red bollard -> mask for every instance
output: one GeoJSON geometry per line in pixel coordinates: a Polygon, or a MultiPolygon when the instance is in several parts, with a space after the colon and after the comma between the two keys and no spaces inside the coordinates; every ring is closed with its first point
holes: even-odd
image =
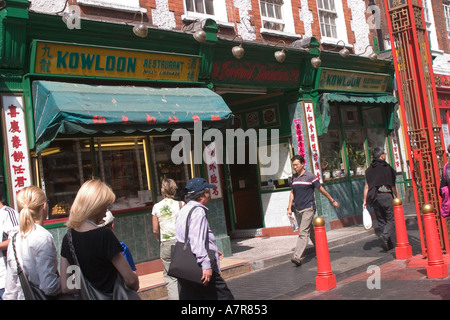
{"type": "Polygon", "coordinates": [[[316,217],[314,220],[315,243],[317,263],[317,267],[316,286],[317,291],[326,291],[332,289],[336,287],[336,276],[332,272],[330,260],[327,240],[325,228],[325,220],[321,217],[316,217]]]}
{"type": "Polygon", "coordinates": [[[396,197],[393,201],[394,208],[395,224],[396,233],[397,239],[397,245],[395,249],[396,259],[406,259],[412,257],[412,248],[409,244],[407,233],[402,204],[402,200],[396,197]]]}
{"type": "Polygon", "coordinates": [[[444,278],[448,276],[448,270],[447,266],[444,262],[439,238],[437,228],[436,220],[433,206],[429,204],[422,205],[423,221],[425,232],[427,251],[428,266],[427,267],[427,278],[444,278]]]}

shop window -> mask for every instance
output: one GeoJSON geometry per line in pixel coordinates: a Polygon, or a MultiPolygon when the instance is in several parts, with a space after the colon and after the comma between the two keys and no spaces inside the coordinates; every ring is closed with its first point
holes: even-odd
{"type": "Polygon", "coordinates": [[[330,181],[342,179],[363,177],[367,168],[370,163],[370,153],[373,148],[379,146],[387,150],[386,141],[386,134],[384,122],[384,107],[374,106],[340,105],[334,104],[330,106],[330,122],[327,133],[322,134],[319,139],[322,173],[324,181],[330,181]]]}
{"type": "Polygon", "coordinates": [[[350,176],[364,176],[367,165],[366,153],[364,146],[364,140],[362,130],[345,130],[345,139],[347,147],[347,151],[349,164],[349,172],[350,176]]]}
{"type": "MultiPolygon", "coordinates": [[[[261,190],[270,190],[282,188],[289,187],[289,179],[293,174],[291,162],[291,146],[289,141],[285,141],[277,144],[278,152],[278,170],[276,173],[269,175],[264,175],[262,169],[269,167],[274,163],[263,164],[259,161],[260,176],[261,190]]],[[[258,149],[258,153],[262,153],[263,155],[267,155],[268,158],[273,159],[272,156],[273,150],[277,150],[274,145],[269,145],[267,146],[260,146],[258,149]]]]}
{"type": "Polygon", "coordinates": [[[89,140],[55,140],[36,158],[37,162],[37,172],[41,182],[41,186],[46,193],[49,205],[49,219],[62,218],[67,217],[72,203],[80,186],[87,180],[92,178],[93,172],[93,166],[91,154],[88,148],[83,148],[83,145],[89,144],[89,140]]]}
{"type": "Polygon", "coordinates": [[[382,147],[386,150],[387,150],[386,145],[386,136],[385,129],[383,128],[367,128],[367,139],[369,150],[370,151],[371,151],[376,147],[382,147]]]}
{"type": "Polygon", "coordinates": [[[379,107],[364,107],[362,113],[363,111],[363,120],[365,125],[383,124],[383,115],[379,107]]]}
{"type": "Polygon", "coordinates": [[[183,191],[186,184],[193,176],[193,168],[188,164],[180,163],[182,164],[175,164],[171,159],[172,148],[181,142],[177,141],[171,141],[171,136],[163,136],[161,137],[150,137],[151,149],[151,153],[154,167],[154,171],[156,175],[155,179],[157,186],[155,186],[158,196],[157,201],[161,201],[162,197],[160,189],[161,187],[161,181],[165,178],[173,179],[177,183],[178,189],[176,199],[182,200],[185,196],[183,191]]]}
{"type": "Polygon", "coordinates": [[[116,200],[112,207],[112,211],[124,210],[149,206],[152,202],[152,195],[149,189],[145,151],[145,137],[117,137],[113,138],[73,139],[68,140],[60,139],[53,141],[48,148],[41,152],[37,159],[39,179],[48,199],[50,208],[49,213],[49,219],[68,217],[71,205],[80,187],[85,181],[96,177],[110,185],[116,195],[116,200]],[[94,154],[91,150],[95,150],[94,154]]]}
{"type": "Polygon", "coordinates": [[[352,126],[356,125],[360,125],[361,123],[360,118],[359,120],[358,108],[354,106],[343,106],[341,108],[342,124],[352,126]]]}
{"type": "Polygon", "coordinates": [[[342,152],[342,143],[339,130],[328,130],[328,132],[323,134],[319,139],[320,150],[321,154],[321,163],[323,179],[326,181],[329,180],[335,180],[340,179],[345,177],[345,173],[343,165],[342,152]]]}
{"type": "MultiPolygon", "coordinates": [[[[117,137],[113,138],[94,138],[98,167],[98,174],[102,181],[111,186],[116,195],[116,199],[111,211],[115,211],[148,206],[153,202],[151,191],[148,184],[144,147],[146,142],[144,137],[117,137]]],[[[89,144],[83,147],[89,147],[89,144]]]]}

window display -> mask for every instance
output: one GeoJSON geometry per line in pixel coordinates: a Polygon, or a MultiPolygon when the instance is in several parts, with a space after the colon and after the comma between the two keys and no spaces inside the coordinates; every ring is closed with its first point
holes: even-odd
{"type": "MultiPolygon", "coordinates": [[[[279,157],[278,162],[278,172],[272,175],[264,175],[260,174],[261,188],[263,190],[273,190],[273,189],[289,187],[289,179],[292,175],[292,168],[290,159],[292,155],[290,142],[286,141],[278,144],[279,157]]],[[[271,146],[259,147],[259,153],[261,152],[269,157],[271,156],[271,146]]],[[[260,170],[265,167],[263,164],[259,163],[260,170]]]]}
{"type": "Polygon", "coordinates": [[[153,201],[149,183],[145,148],[146,144],[145,137],[110,137],[112,138],[60,139],[53,141],[49,147],[37,156],[38,172],[42,188],[46,193],[50,205],[49,219],[62,218],[67,217],[72,203],[80,187],[86,180],[97,177],[112,187],[116,195],[116,201],[113,205],[112,211],[143,207],[150,205],[153,201]]]}
{"type": "Polygon", "coordinates": [[[370,163],[370,152],[374,147],[379,146],[386,148],[386,132],[383,121],[384,117],[384,107],[378,106],[338,105],[339,104],[330,105],[330,122],[327,133],[322,134],[319,138],[319,142],[321,157],[322,174],[324,181],[331,181],[341,179],[363,177],[367,168],[370,163]]]}
{"type": "Polygon", "coordinates": [[[171,136],[150,137],[152,160],[156,177],[156,186],[155,186],[158,196],[157,202],[163,199],[160,190],[160,184],[163,178],[168,178],[173,179],[177,183],[178,189],[175,197],[177,200],[181,200],[185,197],[183,191],[186,184],[193,176],[191,166],[187,164],[181,164],[177,165],[172,162],[171,157],[172,148],[177,144],[181,142],[177,141],[171,141],[171,136]]]}
{"type": "Polygon", "coordinates": [[[319,137],[319,143],[320,145],[321,157],[322,175],[324,180],[328,180],[339,179],[345,177],[345,173],[342,167],[343,162],[342,157],[342,144],[340,136],[340,132],[337,130],[328,130],[328,132],[319,137]]]}

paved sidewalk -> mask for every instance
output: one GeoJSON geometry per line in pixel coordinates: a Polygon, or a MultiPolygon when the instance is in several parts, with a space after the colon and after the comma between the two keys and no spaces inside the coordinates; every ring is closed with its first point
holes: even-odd
{"type": "MultiPolygon", "coordinates": [[[[333,299],[383,299],[388,298],[387,291],[395,297],[398,289],[408,288],[407,292],[416,292],[421,290],[413,289],[417,285],[425,288],[435,282],[442,284],[442,280],[433,280],[427,279],[425,266],[411,268],[407,266],[410,261],[396,260],[381,266],[383,290],[367,290],[367,283],[368,274],[364,273],[339,282],[336,288],[326,292],[316,292],[297,298],[308,300],[333,299]],[[406,277],[410,280],[407,284],[397,283],[406,277]],[[425,280],[425,284],[416,283],[425,280]]],[[[233,256],[224,258],[221,262],[222,274],[225,280],[251,272],[279,265],[288,262],[292,257],[298,235],[290,236],[262,237],[231,239],[232,252],[233,256]]],[[[351,242],[374,235],[377,225],[374,219],[372,228],[367,230],[361,225],[353,226],[327,231],[328,245],[330,249],[351,242]]],[[[162,272],[140,276],[140,294],[142,298],[148,300],[167,299],[167,291],[164,284],[162,272]]],[[[413,205],[403,205],[406,223],[416,223],[417,219],[413,205]]],[[[315,254],[315,249],[310,242],[306,250],[305,255],[315,254]]],[[[424,299],[450,296],[442,293],[438,295],[424,295],[424,299]]],[[[437,287],[432,292],[441,292],[444,287],[437,287]]],[[[448,280],[448,288],[450,288],[450,280],[448,280]]],[[[418,294],[410,298],[422,296],[418,294]]]]}
{"type": "MultiPolygon", "coordinates": [[[[230,257],[225,257],[221,262],[222,276],[227,279],[250,272],[255,271],[274,266],[289,261],[292,257],[298,235],[290,236],[262,237],[235,239],[231,239],[231,243],[233,255],[230,257]]],[[[166,299],[167,293],[163,279],[162,271],[144,275],[139,277],[140,281],[140,294],[143,299],[153,300],[156,299],[166,299]]],[[[360,225],[328,231],[327,235],[328,244],[330,248],[336,246],[362,238],[375,233],[374,229],[366,230],[360,225]]],[[[315,249],[310,241],[305,253],[307,255],[313,253],[315,249]]]]}

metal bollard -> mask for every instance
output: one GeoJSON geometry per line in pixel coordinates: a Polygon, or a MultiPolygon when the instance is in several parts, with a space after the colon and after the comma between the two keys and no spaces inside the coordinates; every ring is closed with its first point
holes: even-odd
{"type": "Polygon", "coordinates": [[[397,245],[395,249],[396,259],[409,259],[412,255],[412,248],[409,244],[406,226],[402,204],[402,200],[396,197],[393,201],[395,221],[395,225],[397,240],[397,245]]]}
{"type": "Polygon", "coordinates": [[[427,278],[444,278],[448,276],[448,270],[447,266],[444,262],[439,238],[437,228],[436,220],[434,211],[435,211],[434,207],[430,204],[425,204],[422,206],[423,220],[427,249],[427,257],[428,261],[427,272],[427,278]]]}
{"type": "Polygon", "coordinates": [[[316,217],[314,220],[315,243],[317,263],[317,267],[316,286],[317,291],[326,291],[332,289],[336,287],[336,276],[332,272],[328,246],[325,227],[325,220],[321,217],[316,217]]]}

